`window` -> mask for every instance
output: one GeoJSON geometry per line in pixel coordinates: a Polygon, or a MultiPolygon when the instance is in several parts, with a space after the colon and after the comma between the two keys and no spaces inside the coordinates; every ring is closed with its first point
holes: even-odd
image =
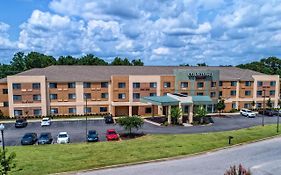
{"type": "Polygon", "coordinates": [[[34,109],[33,112],[34,116],[41,116],[42,115],[41,110],[42,109],[34,109]]]}
{"type": "Polygon", "coordinates": [[[216,96],[216,92],[211,92],[210,95],[211,97],[215,97],[216,96]]]}
{"type": "Polygon", "coordinates": [[[101,88],[108,88],[108,82],[101,82],[101,88]]]}
{"type": "Polygon", "coordinates": [[[203,96],[205,94],[202,92],[197,92],[197,96],[203,96]]]}
{"type": "Polygon", "coordinates": [[[164,88],[170,88],[171,87],[171,83],[169,82],[164,82],[164,88]]]}
{"type": "Polygon", "coordinates": [[[270,81],[270,86],[275,86],[276,85],[276,81],[270,81]]]}
{"type": "Polygon", "coordinates": [[[150,88],[157,88],[157,82],[151,82],[150,84],[150,88]]]}
{"type": "Polygon", "coordinates": [[[76,87],[76,83],[74,82],[70,82],[72,83],[68,83],[68,88],[75,88],[76,87]]]}
{"type": "Polygon", "coordinates": [[[75,93],[72,93],[68,94],[68,99],[76,99],[76,94],[75,93]]]}
{"type": "Polygon", "coordinates": [[[223,86],[223,82],[221,81],[219,81],[219,85],[220,87],[223,86]]]}
{"type": "Polygon", "coordinates": [[[84,109],[84,113],[91,113],[91,107],[85,107],[84,109]]]}
{"type": "Polygon", "coordinates": [[[187,88],[188,86],[188,82],[181,82],[181,85],[180,83],[181,88],[187,88]]]}
{"type": "Polygon", "coordinates": [[[84,93],[84,99],[91,99],[91,93],[84,93]]]}
{"type": "Polygon", "coordinates": [[[76,108],[68,108],[68,113],[71,114],[76,114],[76,108]]]}
{"type": "Polygon", "coordinates": [[[257,91],[257,96],[262,96],[262,91],[260,90],[257,91]]]}
{"type": "Polygon", "coordinates": [[[58,114],[58,108],[51,108],[51,114],[58,114]]]}
{"type": "Polygon", "coordinates": [[[57,94],[50,94],[50,99],[53,100],[57,99],[57,94]]]}
{"type": "Polygon", "coordinates": [[[33,101],[41,101],[41,95],[39,94],[35,94],[37,95],[33,95],[33,101]]]}
{"type": "Polygon", "coordinates": [[[251,91],[250,90],[246,90],[245,92],[245,96],[250,96],[251,95],[251,91]]]}
{"type": "Polygon", "coordinates": [[[232,103],[232,109],[236,109],[236,103],[232,103]]]}
{"type": "Polygon", "coordinates": [[[13,89],[21,89],[21,84],[19,83],[13,83],[12,85],[13,89]]]}
{"type": "Polygon", "coordinates": [[[244,106],[244,108],[250,108],[250,104],[249,103],[245,103],[244,106]]]}
{"type": "Polygon", "coordinates": [[[139,99],[140,97],[140,93],[133,93],[133,99],[139,99]]]}
{"type": "Polygon", "coordinates": [[[49,87],[52,88],[57,88],[57,83],[49,83],[49,87]]]}
{"type": "Polygon", "coordinates": [[[8,94],[8,89],[3,89],[3,94],[8,94]]]}
{"type": "Polygon", "coordinates": [[[274,96],[275,94],[275,90],[270,90],[270,96],[274,96]]]}
{"type": "Polygon", "coordinates": [[[121,93],[119,94],[118,95],[118,99],[125,99],[126,98],[126,94],[125,93],[121,93]]]}
{"type": "Polygon", "coordinates": [[[230,93],[231,96],[236,96],[236,90],[231,90],[230,93]]]}
{"type": "Polygon", "coordinates": [[[135,82],[134,84],[133,82],[133,88],[140,88],[140,83],[135,82]]]}
{"type": "Polygon", "coordinates": [[[216,87],[216,82],[211,82],[211,87],[216,87]]]}
{"type": "Polygon", "coordinates": [[[119,83],[118,84],[118,88],[125,88],[126,87],[126,83],[122,82],[121,82],[119,83]]]}
{"type": "Polygon", "coordinates": [[[197,88],[203,88],[204,86],[204,82],[197,82],[197,88]]]}
{"type": "Polygon", "coordinates": [[[3,107],[9,107],[9,102],[3,102],[3,107]]]}
{"type": "Polygon", "coordinates": [[[20,95],[13,95],[13,100],[16,101],[21,101],[22,100],[22,96],[20,95]]]}
{"type": "Polygon", "coordinates": [[[261,108],[262,107],[262,103],[258,103],[256,104],[257,108],[261,108]]]}
{"type": "Polygon", "coordinates": [[[108,93],[101,93],[101,98],[108,98],[108,93]]]}
{"type": "Polygon", "coordinates": [[[152,108],[151,107],[147,107],[146,109],[145,107],[145,113],[147,114],[152,113],[152,108]]]}
{"type": "Polygon", "coordinates": [[[89,82],[84,82],[83,84],[83,88],[91,88],[91,83],[89,82]]]}
{"type": "Polygon", "coordinates": [[[222,91],[219,91],[219,96],[221,97],[223,95],[222,91]]]}
{"type": "Polygon", "coordinates": [[[250,81],[246,81],[245,84],[245,86],[251,86],[251,82],[250,81]]]}
{"type": "Polygon", "coordinates": [[[257,86],[261,87],[262,85],[263,87],[263,82],[262,81],[258,81],[257,84],[257,86]]]}
{"type": "Polygon", "coordinates": [[[237,82],[235,81],[231,81],[231,86],[237,86],[237,82]]]}
{"type": "Polygon", "coordinates": [[[33,83],[32,86],[33,89],[40,89],[40,83],[33,83]]]}
{"type": "Polygon", "coordinates": [[[14,115],[17,116],[22,116],[23,113],[22,110],[14,110],[14,115]]]}
{"type": "Polygon", "coordinates": [[[100,107],[100,112],[107,112],[107,107],[100,107]]]}
{"type": "Polygon", "coordinates": [[[157,96],[157,94],[155,93],[150,93],[150,96],[157,96]]]}

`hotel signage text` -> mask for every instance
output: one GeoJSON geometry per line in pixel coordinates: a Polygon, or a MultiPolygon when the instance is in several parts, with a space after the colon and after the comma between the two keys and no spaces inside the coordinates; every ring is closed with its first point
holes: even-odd
{"type": "Polygon", "coordinates": [[[213,75],[213,73],[199,72],[191,72],[193,73],[188,73],[188,76],[191,77],[212,77],[213,75]]]}

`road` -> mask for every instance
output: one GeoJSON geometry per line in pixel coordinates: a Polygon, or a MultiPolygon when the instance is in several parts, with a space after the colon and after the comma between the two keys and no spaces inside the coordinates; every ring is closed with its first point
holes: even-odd
{"type": "Polygon", "coordinates": [[[117,168],[107,169],[89,172],[75,173],[81,175],[146,175],[150,174],[157,175],[223,175],[226,169],[227,169],[232,165],[239,165],[240,163],[244,166],[250,169],[253,175],[281,175],[281,137],[273,139],[264,141],[222,150],[214,152],[196,156],[173,160],[158,162],[136,165],[117,168]]]}
{"type": "MultiPolygon", "coordinates": [[[[20,145],[20,141],[22,136],[26,133],[30,132],[34,132],[38,134],[38,135],[43,132],[50,132],[55,140],[58,133],[62,131],[65,131],[69,133],[71,142],[84,142],[86,138],[85,125],[85,121],[81,120],[76,121],[59,121],[53,122],[51,126],[45,127],[41,127],[39,122],[29,122],[27,128],[15,128],[13,123],[9,123],[5,124],[5,143],[9,146],[20,145]]],[[[178,134],[193,133],[212,132],[232,130],[238,129],[245,128],[261,124],[261,117],[259,116],[255,118],[246,118],[237,114],[236,116],[231,116],[227,118],[214,118],[214,124],[207,126],[195,126],[191,127],[175,126],[167,126],[169,127],[161,126],[157,126],[147,123],[144,124],[143,128],[138,131],[147,134],[178,134]]],[[[122,128],[115,124],[105,124],[103,120],[88,120],[88,130],[93,129],[97,131],[99,135],[101,141],[105,141],[105,133],[107,129],[116,129],[118,133],[125,132],[122,128]]],[[[267,124],[276,123],[276,117],[265,117],[265,123],[267,124]]]]}

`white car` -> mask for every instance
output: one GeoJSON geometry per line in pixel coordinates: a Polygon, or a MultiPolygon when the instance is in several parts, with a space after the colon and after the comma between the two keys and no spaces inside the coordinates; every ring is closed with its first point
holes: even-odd
{"type": "Polygon", "coordinates": [[[252,118],[256,117],[256,113],[255,113],[252,111],[248,109],[241,109],[240,112],[241,115],[247,117],[252,118]]]}
{"type": "Polygon", "coordinates": [[[43,118],[41,122],[41,126],[50,126],[51,124],[51,119],[49,118],[43,118]]]}
{"type": "Polygon", "coordinates": [[[60,144],[65,144],[70,142],[70,138],[67,132],[60,132],[57,137],[57,143],[60,144]]]}

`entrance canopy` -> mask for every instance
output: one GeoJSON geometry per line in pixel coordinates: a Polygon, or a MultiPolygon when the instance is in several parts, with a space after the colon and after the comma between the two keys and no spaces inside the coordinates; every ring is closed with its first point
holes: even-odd
{"type": "Polygon", "coordinates": [[[139,100],[142,102],[146,103],[150,103],[154,105],[165,106],[170,106],[179,105],[179,100],[173,98],[169,96],[149,96],[147,97],[143,97],[139,100]]]}

